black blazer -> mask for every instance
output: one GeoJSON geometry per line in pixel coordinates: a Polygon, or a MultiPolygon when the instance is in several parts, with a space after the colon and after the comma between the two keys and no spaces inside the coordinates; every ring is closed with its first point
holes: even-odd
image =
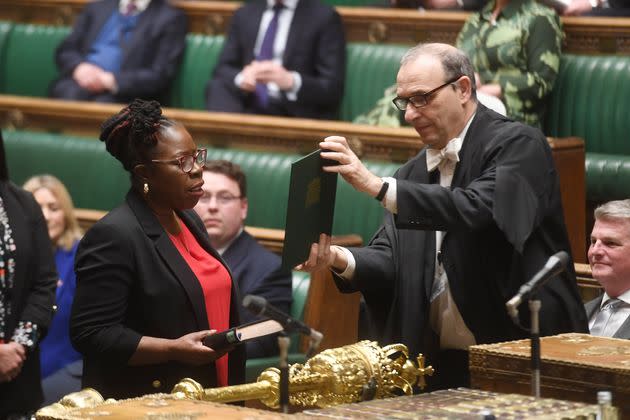
{"type": "MultiPolygon", "coordinates": [[[[296,101],[289,101],[286,97],[282,97],[282,105],[286,108],[288,116],[307,118],[335,119],[343,94],[345,76],[346,48],[344,31],[340,17],[333,7],[322,3],[318,0],[299,0],[289,31],[282,64],[287,70],[299,72],[303,82],[296,101]]],[[[243,93],[234,83],[235,76],[254,59],[254,48],[262,16],[267,6],[266,0],[252,0],[236,11],[231,21],[230,29],[213,75],[207,89],[207,108],[212,111],[237,112],[248,112],[254,95],[243,93]]]]}
{"type": "MultiPolygon", "coordinates": [[[[121,102],[127,102],[136,97],[147,99],[163,99],[178,70],[185,48],[185,39],[187,31],[187,18],[182,11],[171,6],[165,0],[152,0],[146,10],[140,15],[130,40],[123,47],[123,54],[120,72],[115,76],[119,88],[115,98],[121,102]]],[[[60,44],[56,51],[55,58],[60,75],[59,79],[52,84],[51,91],[53,95],[63,97],[55,86],[65,79],[72,78],[72,74],[77,65],[84,61],[103,26],[118,7],[119,0],[102,0],[87,4],[77,20],[70,35],[60,44]]]]}
{"type": "MultiPolygon", "coordinates": [[[[76,258],[77,287],[70,324],[70,333],[73,344],[84,356],[83,386],[96,388],[104,397],[125,398],[156,392],[169,392],[178,381],[186,377],[193,378],[205,387],[216,387],[216,372],[214,363],[203,366],[194,366],[176,362],[142,366],[130,366],[126,363],[135,351],[142,335],[173,339],[192,332],[212,328],[208,323],[201,286],[193,273],[143,199],[131,190],[122,205],[112,211],[90,229],[80,243],[76,258]]],[[[222,259],[211,246],[202,222],[192,210],[177,213],[205,250],[223,263],[222,259]]],[[[238,384],[244,381],[244,349],[237,348],[229,354],[229,384],[238,384]]],[[[238,286],[232,281],[230,315],[230,326],[239,325],[237,305],[240,300],[238,286]]]]}
{"type": "MultiPolygon", "coordinates": [[[[234,279],[238,282],[239,288],[243,296],[250,294],[261,296],[267,299],[270,304],[289,315],[292,299],[292,276],[291,272],[281,269],[281,258],[262,246],[248,233],[244,230],[230,245],[222,255],[225,261],[232,270],[234,279]]],[[[273,335],[246,342],[248,358],[276,356],[278,352],[277,337],[273,335]]],[[[240,316],[243,323],[260,319],[240,304],[240,316]]]]}
{"type": "MultiPolygon", "coordinates": [[[[0,192],[8,217],[16,247],[16,268],[10,303],[12,312],[6,318],[4,336],[10,339],[19,321],[30,321],[36,323],[39,329],[41,339],[52,319],[56,284],[58,278],[46,223],[39,206],[31,194],[10,183],[0,182],[0,192]]],[[[43,401],[40,379],[40,361],[39,348],[35,347],[34,351],[29,351],[20,373],[13,381],[0,384],[0,418],[9,413],[34,411],[43,401]]]]}
{"type": "MultiPolygon", "coordinates": [[[[436,230],[447,231],[441,246],[441,258],[447,274],[451,293],[463,319],[479,344],[526,338],[526,333],[513,326],[504,305],[545,263],[550,256],[561,250],[569,251],[570,247],[563,217],[558,177],[546,138],[538,129],[518,123],[479,105],[466,134],[450,189],[430,183],[424,149],[397,171],[397,215],[387,213],[385,222],[367,247],[352,250],[356,260],[355,276],[351,282],[336,281],[343,291],[362,290],[374,323],[373,333],[382,344],[401,342],[407,345],[411,354],[426,353],[431,338],[429,322],[430,296],[434,271],[436,230]]],[[[572,262],[565,272],[543,286],[538,294],[542,302],[540,326],[541,335],[588,331],[587,319],[577,288],[572,262]]],[[[529,324],[529,312],[525,303],[520,306],[521,322],[529,324]]]]}

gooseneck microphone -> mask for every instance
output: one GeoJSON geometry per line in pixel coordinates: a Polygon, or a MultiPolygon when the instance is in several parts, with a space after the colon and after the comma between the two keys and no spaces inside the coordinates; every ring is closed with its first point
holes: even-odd
{"type": "Polygon", "coordinates": [[[312,341],[312,346],[316,349],[323,338],[323,334],[308,326],[302,322],[293,318],[287,314],[281,311],[269,303],[265,298],[254,295],[247,295],[243,298],[242,305],[256,315],[266,317],[276,321],[281,324],[286,332],[290,333],[297,332],[309,336],[312,341]]]}
{"type": "Polygon", "coordinates": [[[506,303],[506,306],[509,316],[516,320],[518,317],[518,307],[525,298],[535,292],[550,279],[564,271],[569,261],[569,257],[568,253],[564,251],[560,251],[550,257],[542,269],[539,270],[528,282],[521,286],[517,294],[506,303]]]}

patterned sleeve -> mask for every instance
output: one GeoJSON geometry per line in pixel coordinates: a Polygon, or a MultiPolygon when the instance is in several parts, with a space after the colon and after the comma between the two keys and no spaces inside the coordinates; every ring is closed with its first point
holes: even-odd
{"type": "MultiPolygon", "coordinates": [[[[507,68],[500,68],[493,79],[501,85],[503,97],[507,107],[512,114],[524,116],[535,115],[540,103],[552,90],[559,69],[562,37],[563,37],[558,16],[552,12],[538,8],[533,11],[536,15],[532,18],[529,28],[525,29],[527,38],[524,42],[527,56],[527,68],[523,69],[507,68]]],[[[538,121],[524,121],[530,123],[538,123],[538,121]]]]}
{"type": "Polygon", "coordinates": [[[12,341],[21,344],[28,350],[32,350],[36,346],[39,339],[38,329],[37,324],[30,322],[24,321],[20,321],[17,326],[12,337],[12,341]]]}

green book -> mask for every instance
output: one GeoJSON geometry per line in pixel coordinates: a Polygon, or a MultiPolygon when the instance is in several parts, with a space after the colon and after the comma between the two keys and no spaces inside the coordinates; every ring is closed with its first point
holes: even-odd
{"type": "Polygon", "coordinates": [[[334,166],[337,162],[321,158],[319,149],[302,158],[292,163],[289,194],[288,200],[282,261],[282,267],[288,270],[305,261],[308,257],[312,243],[318,242],[320,233],[332,234],[332,230],[337,180],[337,174],[324,172],[322,166],[334,166]]]}

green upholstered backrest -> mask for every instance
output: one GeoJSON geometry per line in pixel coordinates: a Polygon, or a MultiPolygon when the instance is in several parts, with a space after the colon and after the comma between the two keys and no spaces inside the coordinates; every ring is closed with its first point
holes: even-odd
{"type": "Polygon", "coordinates": [[[630,155],[601,154],[593,152],[586,154],[586,174],[587,200],[595,202],[601,202],[619,199],[626,199],[630,197],[630,155]]]}
{"type": "MultiPolygon", "coordinates": [[[[77,207],[110,210],[121,202],[130,185],[128,173],[123,169],[121,164],[106,151],[103,143],[98,140],[58,134],[22,131],[5,131],[5,142],[11,179],[19,185],[34,174],[49,173],[58,177],[68,188],[77,207]]],[[[247,176],[249,208],[247,225],[281,229],[285,228],[285,223],[291,163],[300,158],[298,154],[269,153],[230,149],[208,148],[208,159],[225,159],[239,164],[247,176]]],[[[354,190],[343,180],[339,178],[333,230],[334,234],[360,234],[365,242],[374,234],[382,219],[383,209],[374,199],[354,190]]],[[[380,176],[392,175],[398,164],[367,161],[367,167],[380,176]]]]}
{"type": "Polygon", "coordinates": [[[566,54],[561,57],[560,71],[551,96],[545,127],[545,134],[552,136],[578,136],[584,139],[587,152],[630,155],[630,119],[628,115],[630,108],[630,56],[594,56],[566,54]]]}
{"type": "MultiPolygon", "coordinates": [[[[310,284],[310,274],[305,272],[297,271],[292,271],[292,302],[290,316],[295,319],[303,321],[304,319],[304,311],[310,284]]],[[[290,352],[294,353],[299,351],[299,335],[293,335],[291,343],[290,352]]]]}
{"type": "Polygon", "coordinates": [[[0,92],[8,94],[42,97],[48,96],[49,85],[57,76],[58,72],[54,60],[55,49],[70,32],[70,27],[61,27],[26,24],[15,24],[9,34],[3,56],[3,61],[0,83],[0,92]]]}
{"type": "Polygon", "coordinates": [[[177,75],[172,86],[169,106],[178,108],[195,109],[205,109],[205,87],[211,76],[219,56],[223,47],[224,36],[208,36],[197,34],[188,34],[186,38],[186,48],[183,60],[177,75]]]}
{"type": "MultiPolygon", "coordinates": [[[[6,47],[11,30],[13,26],[13,23],[5,21],[0,21],[0,83],[5,79],[3,76],[4,72],[6,57],[5,59],[6,51],[6,47]]],[[[0,93],[2,90],[2,85],[0,84],[0,93]]]]}
{"type": "Polygon", "coordinates": [[[340,109],[340,120],[351,121],[359,115],[368,111],[373,107],[377,100],[382,97],[385,89],[395,83],[401,57],[409,48],[408,46],[384,44],[351,43],[347,44],[347,58],[344,95],[340,109]]]}
{"type": "Polygon", "coordinates": [[[94,139],[21,131],[3,131],[10,179],[20,185],[30,176],[47,173],[56,176],[67,186],[76,207],[81,208],[108,210],[121,203],[130,185],[128,173],[123,169],[121,164],[106,151],[104,143],[94,139]]]}

